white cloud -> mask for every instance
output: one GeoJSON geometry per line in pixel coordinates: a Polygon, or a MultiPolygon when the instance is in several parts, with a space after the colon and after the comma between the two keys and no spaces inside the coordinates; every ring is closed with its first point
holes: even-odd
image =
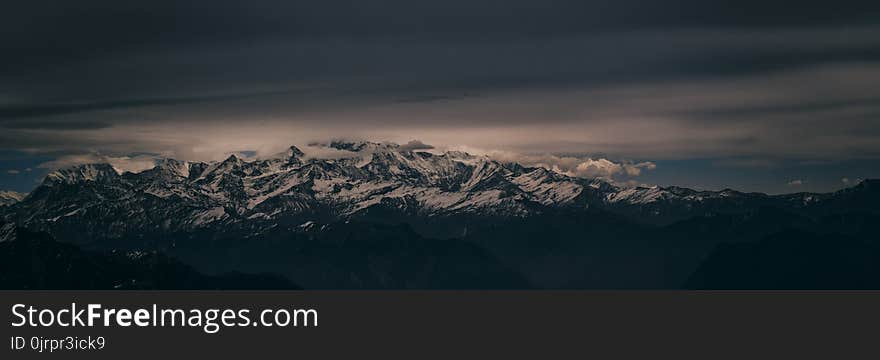
{"type": "Polygon", "coordinates": [[[138,173],[155,167],[157,157],[149,155],[140,155],[131,157],[127,156],[109,156],[97,154],[78,154],[76,155],[70,155],[59,157],[58,159],[43,163],[37,166],[40,168],[53,169],[65,168],[84,164],[105,163],[109,163],[118,173],[129,172],[138,173]]]}
{"type": "Polygon", "coordinates": [[[586,158],[573,169],[567,171],[563,170],[566,173],[573,176],[590,178],[593,177],[603,177],[610,178],[616,175],[626,175],[632,177],[641,175],[642,170],[651,170],[656,169],[656,164],[652,162],[643,162],[639,163],[623,162],[618,163],[602,158],[596,159],[586,158]]]}
{"type": "Polygon", "coordinates": [[[314,144],[310,144],[299,149],[304,153],[303,159],[339,159],[352,158],[364,155],[367,152],[354,152],[332,148],[323,144],[314,144]]]}
{"type": "Polygon", "coordinates": [[[434,146],[426,144],[419,140],[411,140],[405,144],[399,146],[401,150],[409,151],[422,150],[427,150],[434,149],[434,146]]]}
{"type": "Polygon", "coordinates": [[[13,175],[21,173],[19,172],[21,171],[14,169],[12,169],[7,171],[8,174],[12,174],[13,175]]]}
{"type": "Polygon", "coordinates": [[[641,162],[637,163],[626,161],[617,162],[602,158],[598,158],[567,156],[560,156],[549,154],[531,155],[505,151],[484,151],[470,147],[460,146],[453,149],[475,154],[484,155],[502,162],[514,162],[525,166],[546,168],[568,176],[588,178],[593,178],[597,177],[609,179],[619,175],[633,177],[641,175],[642,171],[656,169],[656,164],[652,162],[641,162]]]}

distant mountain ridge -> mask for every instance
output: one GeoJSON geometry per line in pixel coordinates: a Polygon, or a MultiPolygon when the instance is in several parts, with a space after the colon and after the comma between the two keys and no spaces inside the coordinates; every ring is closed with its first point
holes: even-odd
{"type": "Polygon", "coordinates": [[[120,173],[109,164],[91,164],[53,171],[27,197],[0,209],[4,221],[91,249],[164,252],[211,274],[231,271],[280,273],[306,288],[524,288],[678,288],[719,243],[757,241],[783,230],[841,234],[856,239],[876,236],[880,201],[880,181],[870,180],[834,193],[771,195],[730,191],[700,191],[678,187],[625,187],[606,180],[570,177],[541,167],[529,167],[460,152],[432,153],[406,150],[395,144],[337,141],[325,145],[334,158],[310,157],[295,147],[268,159],[249,160],[233,155],[214,164],[163,159],[154,168],[137,173],[120,173]]]}
{"type": "MultiPolygon", "coordinates": [[[[216,224],[274,222],[284,218],[303,218],[307,221],[329,221],[354,215],[376,204],[390,204],[422,216],[445,216],[465,213],[483,216],[487,215],[524,217],[560,208],[584,209],[595,208],[628,215],[648,223],[669,223],[698,215],[739,211],[769,205],[798,209],[812,207],[836,195],[804,193],[774,196],[733,191],[699,191],[677,187],[622,187],[601,179],[574,178],[542,168],[529,168],[513,163],[502,163],[483,156],[474,156],[460,152],[437,154],[400,150],[398,145],[364,142],[332,142],[327,147],[350,153],[350,157],[338,159],[307,159],[296,146],[275,158],[247,161],[233,155],[223,161],[214,163],[186,162],[170,159],[161,160],[155,168],[138,173],[118,173],[110,164],[88,164],[51,172],[26,201],[16,205],[16,213],[23,214],[26,224],[47,224],[62,221],[81,221],[81,217],[101,216],[99,208],[108,206],[114,210],[107,215],[126,213],[128,223],[138,226],[161,226],[174,229],[191,230],[216,224]],[[150,220],[144,209],[172,215],[150,220]],[[78,194],[68,193],[75,187],[78,194]]],[[[869,179],[863,186],[875,183],[869,179]]]]}

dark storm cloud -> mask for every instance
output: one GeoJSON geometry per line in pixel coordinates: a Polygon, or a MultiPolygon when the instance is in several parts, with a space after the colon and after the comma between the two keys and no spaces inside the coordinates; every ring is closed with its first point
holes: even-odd
{"type": "Polygon", "coordinates": [[[325,136],[373,136],[401,142],[416,138],[437,146],[467,143],[516,151],[603,154],[629,159],[733,158],[776,163],[785,158],[860,158],[880,155],[880,136],[877,129],[880,70],[880,1],[854,1],[664,0],[464,0],[186,1],[158,0],[138,4],[114,0],[36,1],[9,3],[0,14],[0,129],[0,148],[57,154],[99,151],[116,156],[142,151],[201,159],[244,149],[271,152],[293,140],[325,136]]]}
{"type": "Polygon", "coordinates": [[[439,36],[470,38],[482,34],[551,35],[608,29],[663,28],[688,26],[701,27],[731,27],[837,25],[850,25],[876,22],[880,9],[875,1],[836,1],[833,6],[821,1],[802,1],[798,2],[746,0],[732,1],[671,0],[661,1],[619,0],[449,0],[445,1],[405,0],[381,0],[375,1],[341,0],[310,1],[260,0],[244,2],[233,0],[206,0],[182,2],[169,0],[155,0],[146,5],[107,0],[65,1],[35,1],[12,4],[4,12],[4,30],[11,35],[28,35],[15,42],[19,47],[52,51],[34,43],[41,42],[56,44],[55,49],[72,50],[79,44],[101,44],[103,49],[129,47],[152,43],[186,43],[281,36],[289,37],[334,36],[348,37],[385,36],[418,33],[439,36]]]}
{"type": "Polygon", "coordinates": [[[425,95],[406,97],[401,98],[397,99],[397,102],[404,103],[421,103],[438,102],[456,100],[462,99],[469,96],[468,94],[463,94],[458,96],[446,95],[425,95]]]}
{"type": "Polygon", "coordinates": [[[830,101],[819,99],[815,102],[808,102],[781,104],[747,107],[720,108],[691,112],[689,115],[695,119],[718,118],[730,118],[753,117],[780,115],[803,115],[808,116],[812,113],[819,112],[839,111],[854,108],[862,108],[871,109],[873,114],[880,112],[880,98],[852,98],[854,99],[834,100],[830,101]]]}
{"type": "MultiPolygon", "coordinates": [[[[160,106],[194,104],[232,100],[237,100],[290,93],[289,91],[273,91],[267,92],[201,96],[155,98],[133,99],[76,103],[17,104],[4,106],[0,105],[0,120],[11,119],[19,119],[70,114],[95,111],[134,108],[152,106],[160,106]]],[[[34,129],[38,128],[53,129],[82,129],[107,127],[106,123],[96,122],[83,122],[74,121],[57,123],[39,122],[16,122],[2,126],[7,128],[18,129],[34,129]]]]}
{"type": "Polygon", "coordinates": [[[411,140],[404,144],[400,145],[400,149],[404,151],[427,150],[436,148],[432,145],[426,144],[419,140],[411,140]]]}
{"type": "MultiPolygon", "coordinates": [[[[39,71],[11,73],[0,87],[0,105],[5,94],[9,103],[0,113],[7,117],[109,108],[136,107],[151,104],[173,105],[204,101],[202,94],[220,91],[234,93],[298,86],[327,88],[333,97],[379,98],[405,103],[460,100],[469,94],[532,88],[597,87],[630,82],[671,81],[701,77],[738,76],[807,67],[819,64],[877,60],[876,53],[880,47],[880,28],[806,29],[761,31],[744,29],[722,30],[668,30],[564,36],[541,39],[512,39],[484,42],[465,40],[427,40],[409,35],[391,39],[346,40],[306,39],[268,39],[253,43],[204,44],[182,49],[132,49],[131,53],[109,54],[81,63],[65,63],[63,56],[56,65],[39,71]],[[137,100],[107,100],[123,97],[137,100]]],[[[349,99],[344,103],[336,102],[333,107],[346,106],[349,99]]]]}
{"type": "Polygon", "coordinates": [[[111,127],[112,125],[108,123],[99,121],[90,121],[77,120],[73,121],[24,121],[8,123],[4,124],[0,123],[0,127],[7,129],[20,130],[93,130],[111,127]]]}
{"type": "Polygon", "coordinates": [[[16,71],[10,67],[39,68],[61,62],[84,61],[120,53],[145,50],[160,51],[197,46],[237,43],[246,44],[267,39],[284,39],[298,41],[312,39],[382,39],[413,37],[429,42],[450,41],[467,41],[572,36],[601,32],[698,28],[749,28],[772,27],[855,26],[876,24],[880,15],[880,5],[875,1],[839,1],[830,6],[825,2],[815,1],[798,2],[745,0],[734,1],[671,0],[663,1],[619,0],[497,0],[489,1],[459,0],[433,1],[404,0],[360,1],[347,0],[307,1],[257,0],[245,2],[233,0],[189,1],[155,0],[146,5],[109,0],[77,1],[37,1],[8,4],[0,18],[0,31],[7,56],[0,60],[9,74],[16,71]]]}

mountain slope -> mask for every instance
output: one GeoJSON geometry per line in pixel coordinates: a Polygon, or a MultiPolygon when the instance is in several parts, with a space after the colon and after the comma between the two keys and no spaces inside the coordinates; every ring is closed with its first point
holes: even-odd
{"type": "Polygon", "coordinates": [[[209,276],[198,273],[190,267],[161,254],[153,252],[103,253],[86,252],[71,244],[57,242],[46,233],[35,233],[10,225],[0,227],[0,289],[94,289],[260,289],[299,289],[286,279],[275,275],[251,275],[239,273],[229,273],[217,276],[209,276]]]}
{"type": "Polygon", "coordinates": [[[25,196],[25,194],[9,191],[0,191],[0,207],[14,204],[22,200],[25,196]]]}
{"type": "Polygon", "coordinates": [[[857,186],[828,194],[793,194],[773,196],[727,190],[715,192],[673,187],[623,187],[602,179],[575,178],[542,168],[532,168],[459,152],[437,154],[402,150],[398,145],[363,142],[334,142],[324,145],[334,158],[310,157],[295,147],[268,159],[249,160],[234,156],[212,164],[164,159],[153,168],[139,173],[119,173],[109,164],[92,164],[54,171],[22,201],[0,208],[4,220],[32,231],[41,231],[90,251],[165,253],[211,275],[228,272],[277,273],[308,288],[679,288],[719,244],[751,243],[778,232],[798,231],[819,236],[844,236],[862,239],[880,234],[878,181],[866,180],[857,186]]]}
{"type": "Polygon", "coordinates": [[[687,281],[684,287],[694,289],[734,289],[743,290],[766,289],[805,290],[832,289],[854,290],[861,289],[880,289],[880,246],[875,239],[863,239],[839,235],[822,235],[793,231],[785,231],[755,242],[722,245],[715,250],[687,281]]]}
{"type": "Polygon", "coordinates": [[[405,151],[393,144],[333,142],[327,146],[343,155],[334,159],[306,158],[296,146],[274,158],[249,161],[234,156],[217,163],[190,163],[169,159],[159,162],[155,168],[139,173],[117,173],[109,164],[92,164],[52,172],[28,198],[13,207],[11,221],[50,232],[82,232],[83,242],[96,237],[120,237],[157,231],[191,231],[219,226],[237,230],[259,231],[272,226],[294,226],[310,221],[326,223],[356,215],[376,205],[397,207],[400,211],[423,216],[451,216],[465,214],[476,216],[527,217],[563,209],[598,209],[627,216],[638,223],[667,224],[693,217],[724,213],[740,213],[767,206],[798,210],[824,206],[826,200],[846,195],[797,194],[782,196],[740,193],[730,190],[715,192],[676,188],[624,188],[600,179],[573,178],[541,168],[530,168],[458,152],[439,154],[405,151]]]}

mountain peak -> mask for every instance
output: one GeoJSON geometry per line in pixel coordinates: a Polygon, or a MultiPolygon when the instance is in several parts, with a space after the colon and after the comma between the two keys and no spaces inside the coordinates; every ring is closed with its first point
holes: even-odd
{"type": "Polygon", "coordinates": [[[113,166],[107,163],[96,163],[94,164],[85,164],[63,169],[59,169],[52,172],[47,175],[44,182],[53,183],[75,183],[85,181],[100,181],[119,176],[119,174],[113,166]]]}
{"type": "Polygon", "coordinates": [[[305,155],[298,147],[291,145],[293,146],[290,146],[287,152],[287,157],[290,158],[297,158],[302,157],[305,155]]]}
{"type": "Polygon", "coordinates": [[[471,158],[474,156],[464,151],[450,150],[452,151],[447,151],[443,154],[447,156],[447,157],[454,158],[460,158],[464,159],[471,158]]]}
{"type": "Polygon", "coordinates": [[[359,152],[367,150],[381,150],[383,149],[388,150],[397,149],[400,147],[398,144],[386,142],[387,143],[380,143],[364,141],[333,140],[327,146],[334,149],[355,152],[359,152]]]}
{"type": "Polygon", "coordinates": [[[231,154],[230,156],[225,159],[222,163],[237,163],[241,161],[241,159],[235,154],[231,154]]]}
{"type": "Polygon", "coordinates": [[[153,169],[157,171],[171,175],[182,177],[189,177],[190,171],[190,165],[188,162],[180,161],[173,159],[169,159],[165,158],[158,161],[156,165],[153,169]]]}
{"type": "Polygon", "coordinates": [[[0,190],[0,206],[4,206],[13,204],[22,200],[27,195],[12,191],[4,191],[0,190]]]}

